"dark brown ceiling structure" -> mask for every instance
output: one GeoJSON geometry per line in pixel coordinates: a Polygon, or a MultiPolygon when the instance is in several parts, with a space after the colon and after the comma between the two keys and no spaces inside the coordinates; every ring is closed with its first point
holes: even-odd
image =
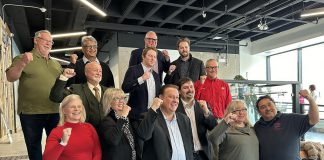
{"type": "MultiPolygon", "coordinates": [[[[192,46],[196,50],[222,52],[238,53],[238,47],[246,44],[239,44],[240,40],[248,39],[255,41],[305,24],[312,23],[316,25],[316,19],[301,19],[300,15],[303,10],[315,8],[324,7],[323,3],[319,1],[289,0],[95,0],[89,1],[95,4],[107,13],[108,17],[101,17],[78,0],[1,0],[1,6],[8,3],[12,4],[27,5],[40,7],[44,7],[48,10],[44,13],[37,9],[12,6],[7,6],[1,9],[5,12],[5,19],[11,30],[15,34],[14,38],[21,51],[28,51],[33,47],[32,40],[35,31],[42,29],[47,29],[54,33],[59,33],[77,31],[86,31],[98,40],[99,52],[101,47],[110,41],[112,35],[117,34],[128,35],[130,40],[136,41],[132,44],[128,47],[141,47],[144,40],[131,39],[135,35],[139,35],[143,38],[145,32],[152,30],[157,32],[159,36],[176,40],[178,37],[189,37],[192,41],[192,46]],[[270,29],[262,31],[257,27],[261,20],[266,22],[270,29]],[[212,39],[217,36],[222,39],[212,39]],[[206,13],[205,18],[202,13],[206,13]]],[[[55,40],[54,48],[74,47],[80,45],[80,37],[76,38],[67,38],[55,40]]],[[[175,46],[168,46],[158,43],[165,48],[173,49],[175,46]]],[[[63,53],[58,56],[64,57],[63,53]]]]}

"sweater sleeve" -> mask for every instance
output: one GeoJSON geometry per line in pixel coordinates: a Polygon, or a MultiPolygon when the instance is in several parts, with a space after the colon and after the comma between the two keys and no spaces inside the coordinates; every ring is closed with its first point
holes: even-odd
{"type": "Polygon", "coordinates": [[[49,160],[58,159],[62,153],[64,149],[64,145],[63,147],[59,142],[62,137],[62,131],[59,130],[61,129],[56,128],[52,130],[52,131],[47,139],[45,149],[43,156],[43,160],[49,160]]]}
{"type": "Polygon", "coordinates": [[[93,156],[92,160],[101,160],[102,158],[101,146],[98,135],[96,131],[92,125],[90,124],[88,125],[91,127],[89,127],[92,133],[93,141],[94,145],[92,153],[93,156]]]}

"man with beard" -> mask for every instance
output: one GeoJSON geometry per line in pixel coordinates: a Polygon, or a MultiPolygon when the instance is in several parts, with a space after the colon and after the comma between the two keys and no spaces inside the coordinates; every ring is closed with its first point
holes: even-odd
{"type": "Polygon", "coordinates": [[[194,160],[206,160],[210,159],[210,148],[208,147],[208,143],[206,135],[208,129],[210,132],[217,124],[217,122],[213,115],[210,111],[207,105],[206,101],[202,100],[197,101],[194,99],[195,91],[193,83],[190,78],[185,77],[179,80],[177,84],[179,88],[180,98],[178,110],[176,111],[187,115],[190,119],[193,138],[194,148],[194,160]]]}
{"type": "Polygon", "coordinates": [[[195,87],[196,92],[195,99],[200,100],[204,100],[208,103],[210,104],[212,111],[214,115],[217,119],[222,119],[224,116],[225,109],[227,108],[228,104],[232,101],[232,97],[230,91],[229,86],[226,82],[222,80],[217,77],[218,69],[218,64],[216,60],[214,59],[211,59],[207,60],[206,65],[207,78],[201,78],[200,80],[196,81],[194,85],[195,87]]]}
{"type": "Polygon", "coordinates": [[[99,84],[102,79],[102,69],[100,64],[96,62],[92,62],[85,65],[85,74],[87,81],[86,83],[77,84],[73,84],[67,89],[64,88],[66,84],[68,79],[72,77],[76,74],[73,69],[68,68],[64,70],[63,74],[59,76],[51,90],[50,97],[52,101],[60,103],[66,96],[72,94],[76,94],[80,96],[83,102],[86,112],[86,122],[91,123],[97,130],[101,120],[104,116],[103,108],[101,103],[102,99],[101,96],[107,88],[99,84]]]}
{"type": "Polygon", "coordinates": [[[158,96],[158,93],[161,86],[159,79],[159,75],[155,72],[154,72],[152,68],[156,62],[156,56],[157,52],[156,48],[148,47],[143,50],[142,59],[142,63],[134,66],[130,66],[126,72],[124,80],[122,84],[122,88],[125,93],[129,93],[129,99],[127,104],[132,108],[131,116],[135,115],[139,115],[144,112],[147,112],[150,107],[150,105],[155,97],[158,96]]]}
{"type": "MultiPolygon", "coordinates": [[[[170,64],[170,59],[168,51],[166,50],[161,51],[157,50],[157,57],[156,55],[157,61],[152,68],[153,68],[154,71],[159,74],[160,82],[161,84],[162,82],[162,78],[163,72],[167,72],[169,68],[170,64]]],[[[156,48],[157,46],[158,38],[155,32],[153,31],[148,31],[145,36],[144,41],[144,48],[149,47],[151,47],[156,48]]],[[[131,52],[131,56],[129,62],[129,67],[140,64],[142,61],[142,56],[143,48],[138,48],[140,49],[136,49],[131,52]]]]}
{"type": "Polygon", "coordinates": [[[28,153],[29,159],[34,160],[42,160],[42,149],[41,144],[43,129],[45,129],[47,137],[49,135],[52,129],[56,127],[59,120],[58,108],[60,104],[52,102],[48,97],[50,90],[54,83],[57,76],[59,76],[62,71],[61,65],[56,60],[52,59],[49,53],[54,43],[50,32],[46,30],[42,30],[35,33],[34,42],[34,47],[32,51],[24,53],[14,58],[12,64],[6,71],[6,77],[9,82],[13,82],[19,79],[18,96],[18,110],[17,114],[19,115],[22,128],[28,153]]]}
{"type": "Polygon", "coordinates": [[[165,85],[166,84],[175,84],[179,81],[178,80],[184,77],[188,77],[192,79],[194,82],[198,80],[203,77],[206,73],[205,72],[204,63],[200,60],[191,56],[190,51],[190,40],[187,38],[182,38],[178,40],[177,44],[177,48],[180,55],[178,59],[171,63],[171,65],[167,74],[164,80],[165,85]]]}
{"type": "Polygon", "coordinates": [[[84,55],[82,59],[77,60],[78,56],[75,54],[71,55],[71,62],[68,66],[68,68],[71,68],[75,70],[76,75],[68,80],[67,86],[71,86],[69,85],[74,84],[86,83],[87,81],[84,70],[85,70],[85,65],[90,62],[96,62],[100,64],[102,69],[102,79],[100,82],[100,84],[106,87],[113,87],[115,86],[114,82],[114,78],[112,73],[109,67],[106,63],[99,61],[97,57],[97,42],[95,38],[91,36],[83,36],[81,41],[82,49],[84,55]]]}

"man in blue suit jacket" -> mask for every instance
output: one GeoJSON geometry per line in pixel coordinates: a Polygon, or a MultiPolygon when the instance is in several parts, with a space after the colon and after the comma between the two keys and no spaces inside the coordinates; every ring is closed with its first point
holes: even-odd
{"type": "MultiPolygon", "coordinates": [[[[163,72],[167,73],[168,70],[170,65],[170,58],[168,53],[167,50],[163,50],[162,52],[158,50],[157,51],[157,63],[153,66],[153,70],[159,74],[160,81],[162,84],[162,78],[163,72]]],[[[143,48],[138,48],[140,49],[136,49],[131,52],[131,56],[129,62],[129,67],[140,64],[142,61],[142,56],[143,48]]],[[[156,48],[157,46],[157,41],[158,41],[156,33],[152,31],[148,31],[150,32],[147,32],[144,39],[145,47],[152,47],[156,48]]]]}
{"type": "Polygon", "coordinates": [[[128,104],[132,109],[131,114],[139,115],[140,114],[148,111],[149,106],[152,102],[154,97],[158,96],[159,88],[160,90],[161,84],[158,75],[152,68],[156,61],[156,48],[148,47],[143,50],[143,54],[142,56],[143,60],[141,64],[136,65],[129,68],[126,72],[124,80],[122,84],[122,88],[125,93],[129,93],[129,97],[128,104]]]}

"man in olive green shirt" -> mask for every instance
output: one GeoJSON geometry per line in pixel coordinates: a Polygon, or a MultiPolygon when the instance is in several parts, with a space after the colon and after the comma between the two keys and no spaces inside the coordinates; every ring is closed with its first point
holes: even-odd
{"type": "Polygon", "coordinates": [[[13,82],[19,79],[18,96],[18,113],[20,117],[21,124],[29,157],[32,160],[42,160],[42,152],[41,141],[44,127],[48,136],[52,129],[57,126],[59,118],[58,109],[59,103],[50,102],[49,96],[51,88],[54,84],[57,77],[61,74],[62,70],[60,64],[49,56],[49,53],[53,45],[53,41],[50,32],[46,30],[42,30],[35,33],[34,42],[34,48],[32,51],[24,53],[14,58],[11,66],[6,71],[7,81],[13,82]]]}

